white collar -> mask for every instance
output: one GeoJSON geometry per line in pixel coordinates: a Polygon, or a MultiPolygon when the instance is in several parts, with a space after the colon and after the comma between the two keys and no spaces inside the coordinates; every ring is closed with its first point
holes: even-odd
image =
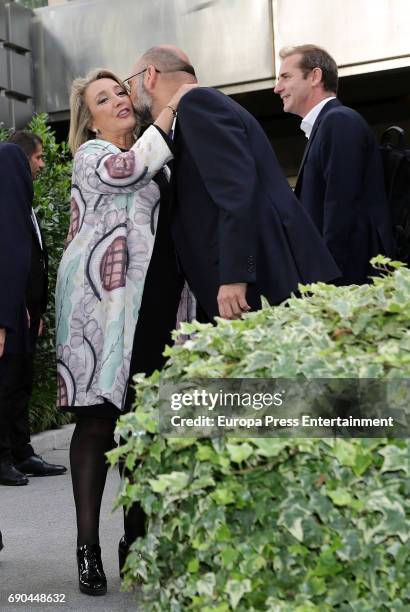
{"type": "Polygon", "coordinates": [[[33,208],[31,210],[31,214],[32,220],[37,237],[40,245],[41,249],[43,249],[43,247],[41,235],[38,222],[33,208]]]}
{"type": "Polygon", "coordinates": [[[177,119],[177,116],[174,116],[173,122],[171,128],[169,132],[169,138],[172,140],[174,140],[175,132],[176,123],[177,119]]]}
{"type": "Polygon", "coordinates": [[[314,124],[320,112],[325,105],[331,100],[335,99],[335,96],[331,96],[322,100],[311,109],[303,119],[299,127],[304,131],[306,138],[310,137],[314,124]]]}

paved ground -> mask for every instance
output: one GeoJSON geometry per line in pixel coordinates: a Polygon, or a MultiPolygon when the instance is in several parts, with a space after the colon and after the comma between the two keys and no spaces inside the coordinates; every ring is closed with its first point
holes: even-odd
{"type": "MultiPolygon", "coordinates": [[[[82,594],[78,591],[75,552],[75,518],[70,475],[40,478],[31,478],[29,485],[20,487],[0,486],[0,527],[2,531],[5,547],[0,554],[0,612],[23,612],[43,611],[80,612],[84,611],[115,612],[142,610],[135,601],[135,594],[120,592],[120,580],[118,574],[117,546],[122,533],[122,515],[120,511],[110,512],[119,484],[118,473],[110,470],[104,495],[101,514],[100,537],[104,567],[108,583],[108,594],[102,597],[93,597],[82,594]],[[60,594],[65,596],[65,603],[8,603],[8,595],[17,593],[60,594]]],[[[51,462],[64,464],[68,467],[68,447],[58,450],[42,452],[45,459],[51,462]]]]}

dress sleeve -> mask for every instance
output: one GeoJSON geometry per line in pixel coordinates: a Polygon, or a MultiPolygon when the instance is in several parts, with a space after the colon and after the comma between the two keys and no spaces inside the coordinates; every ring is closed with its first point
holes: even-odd
{"type": "Polygon", "coordinates": [[[76,154],[74,162],[74,171],[80,184],[85,191],[104,194],[119,193],[131,193],[147,185],[155,174],[168,162],[174,157],[166,140],[155,126],[150,126],[128,152],[113,152],[113,145],[99,141],[90,141],[82,146],[76,154]]]}

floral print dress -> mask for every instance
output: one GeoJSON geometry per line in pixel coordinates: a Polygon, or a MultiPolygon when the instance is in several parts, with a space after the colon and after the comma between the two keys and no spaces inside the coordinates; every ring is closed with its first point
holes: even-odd
{"type": "Polygon", "coordinates": [[[85,143],[78,149],[74,159],[71,198],[71,220],[64,253],[58,271],[56,293],[56,329],[58,392],[57,404],[62,407],[93,406],[109,401],[121,411],[124,404],[128,381],[133,340],[143,293],[145,279],[153,249],[158,216],[159,188],[152,178],[173,156],[160,131],[151,125],[130,151],[123,152],[114,145],[103,140],[92,140],[85,143]]]}

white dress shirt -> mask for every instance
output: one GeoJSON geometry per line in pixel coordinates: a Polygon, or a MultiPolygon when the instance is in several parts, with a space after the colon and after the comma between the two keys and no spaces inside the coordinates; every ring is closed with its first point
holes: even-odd
{"type": "Polygon", "coordinates": [[[37,236],[41,249],[43,249],[42,239],[41,238],[41,234],[36,216],[33,208],[31,211],[32,222],[37,236]]]}
{"type": "Polygon", "coordinates": [[[303,119],[300,125],[300,127],[304,132],[307,139],[309,139],[315,122],[320,112],[325,105],[331,100],[335,99],[335,96],[331,96],[324,99],[314,106],[307,114],[303,119]]]}

